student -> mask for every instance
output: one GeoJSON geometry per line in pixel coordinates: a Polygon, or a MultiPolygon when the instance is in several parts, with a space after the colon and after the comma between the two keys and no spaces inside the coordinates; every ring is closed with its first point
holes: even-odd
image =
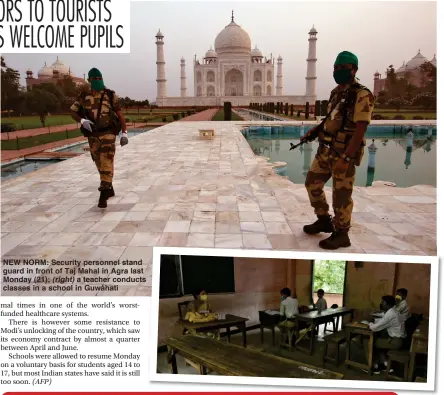
{"type": "Polygon", "coordinates": [[[281,320],[284,320],[294,318],[298,313],[298,302],[297,298],[291,298],[291,292],[289,288],[283,288],[280,292],[281,297],[280,312],[281,320]]]}
{"type": "Polygon", "coordinates": [[[401,288],[397,290],[395,298],[396,302],[396,308],[400,315],[401,321],[403,323],[405,323],[408,318],[410,317],[410,313],[408,305],[406,300],[408,292],[406,288],[401,288]]]}
{"type": "Polygon", "coordinates": [[[327,309],[327,303],[325,299],[324,298],[324,294],[325,294],[323,289],[319,289],[317,292],[318,299],[316,303],[314,305],[314,310],[316,310],[319,312],[321,312],[327,309]]]}
{"type": "MultiPolygon", "coordinates": [[[[382,301],[381,305],[382,309],[385,313],[376,323],[369,323],[369,329],[375,332],[374,339],[374,360],[377,361],[372,369],[372,373],[379,374],[382,370],[386,370],[387,363],[386,354],[388,350],[393,350],[400,349],[403,344],[403,340],[406,336],[404,326],[401,322],[400,314],[396,308],[395,298],[390,295],[382,296],[382,301]],[[379,356],[376,352],[379,351],[379,356]]],[[[369,340],[367,337],[364,341],[364,349],[367,361],[368,361],[369,351],[369,340]]]]}
{"type": "Polygon", "coordinates": [[[199,313],[208,312],[210,311],[210,307],[208,301],[208,295],[206,291],[204,290],[197,290],[199,291],[193,293],[193,296],[194,300],[188,304],[188,311],[193,312],[199,313]]]}

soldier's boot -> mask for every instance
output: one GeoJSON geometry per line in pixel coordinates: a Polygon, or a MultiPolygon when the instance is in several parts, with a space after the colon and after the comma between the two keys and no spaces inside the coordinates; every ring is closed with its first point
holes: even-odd
{"type": "Polygon", "coordinates": [[[114,191],[113,186],[111,186],[110,196],[108,197],[114,197],[115,196],[115,192],[114,191]]]}
{"type": "Polygon", "coordinates": [[[321,216],[318,216],[318,220],[312,224],[303,226],[303,230],[304,232],[311,235],[317,234],[322,232],[325,233],[331,233],[334,231],[332,222],[331,217],[330,215],[325,215],[321,216]]]}
{"type": "Polygon", "coordinates": [[[343,248],[352,246],[348,235],[348,231],[341,230],[339,231],[337,230],[332,233],[330,237],[319,242],[319,246],[324,249],[331,250],[335,250],[339,248],[344,247],[343,248]]]}
{"type": "Polygon", "coordinates": [[[112,189],[104,189],[106,190],[101,190],[99,199],[98,206],[100,208],[106,208],[107,206],[107,201],[112,195],[111,194],[113,193],[112,189]]]}

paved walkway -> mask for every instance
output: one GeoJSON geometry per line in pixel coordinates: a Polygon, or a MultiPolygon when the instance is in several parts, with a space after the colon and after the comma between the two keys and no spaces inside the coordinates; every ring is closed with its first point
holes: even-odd
{"type": "Polygon", "coordinates": [[[214,116],[218,111],[217,107],[216,109],[211,109],[205,110],[195,114],[193,114],[184,118],[181,119],[177,122],[184,121],[211,121],[214,116]]]}
{"type": "MultiPolygon", "coordinates": [[[[146,284],[123,283],[118,294],[150,295],[152,246],[201,247],[319,251],[318,243],[324,236],[308,236],[302,232],[302,226],[315,220],[303,185],[297,185],[276,174],[266,160],[255,156],[239,129],[240,122],[175,122],[134,137],[126,147],[117,147],[114,185],[116,193],[105,210],[97,208],[99,178],[93,163],[81,156],[48,166],[1,184],[2,234],[2,253],[4,258],[40,258],[66,260],[121,259],[144,260],[146,284]],[[198,129],[212,127],[216,137],[212,140],[199,140],[198,129]]],[[[380,185],[367,188],[358,186],[354,192],[355,206],[351,231],[352,247],[337,252],[414,255],[436,255],[436,188],[429,186],[399,188],[380,185]]],[[[107,294],[106,291],[92,291],[87,294],[107,294]]],[[[327,188],[327,197],[331,202],[331,190],[327,188]]]]}

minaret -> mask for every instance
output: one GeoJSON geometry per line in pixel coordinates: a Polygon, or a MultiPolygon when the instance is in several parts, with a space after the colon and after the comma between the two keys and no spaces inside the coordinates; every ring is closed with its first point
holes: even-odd
{"type": "Polygon", "coordinates": [[[309,32],[309,48],[307,62],[306,90],[306,96],[316,96],[316,60],[317,62],[316,53],[316,45],[317,37],[316,39],[317,32],[313,24],[313,28],[309,32]]]}
{"type": "Polygon", "coordinates": [[[276,95],[278,96],[282,96],[283,92],[283,84],[282,65],[282,57],[279,55],[278,59],[277,76],[276,95]]]}
{"type": "Polygon", "coordinates": [[[187,95],[186,79],[185,64],[185,60],[182,56],[181,61],[181,97],[186,97],[187,95]]]}
{"type": "Polygon", "coordinates": [[[157,54],[157,62],[156,60],[157,68],[157,99],[161,99],[166,97],[166,81],[165,64],[163,46],[164,46],[163,35],[159,28],[159,30],[156,36],[157,54]]]}

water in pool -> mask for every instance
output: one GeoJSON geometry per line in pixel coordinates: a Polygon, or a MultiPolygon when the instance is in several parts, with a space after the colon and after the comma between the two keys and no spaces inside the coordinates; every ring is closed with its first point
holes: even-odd
{"type": "MultiPolygon", "coordinates": [[[[422,184],[436,186],[436,130],[434,129],[431,137],[421,131],[416,131],[413,138],[409,143],[409,138],[403,133],[383,133],[369,126],[364,156],[361,164],[357,169],[355,186],[368,186],[374,181],[380,180],[393,182],[400,187],[405,187],[422,184]],[[376,150],[374,157],[374,172],[369,166],[369,147],[374,139],[376,150]]],[[[298,143],[302,132],[300,130],[281,133],[273,133],[256,127],[244,131],[244,135],[256,155],[268,157],[273,162],[283,161],[287,163],[287,167],[278,173],[286,176],[295,183],[303,184],[318,147],[318,142],[307,143],[289,152],[290,143],[298,143]]],[[[331,180],[326,184],[331,186],[331,180]]]]}

